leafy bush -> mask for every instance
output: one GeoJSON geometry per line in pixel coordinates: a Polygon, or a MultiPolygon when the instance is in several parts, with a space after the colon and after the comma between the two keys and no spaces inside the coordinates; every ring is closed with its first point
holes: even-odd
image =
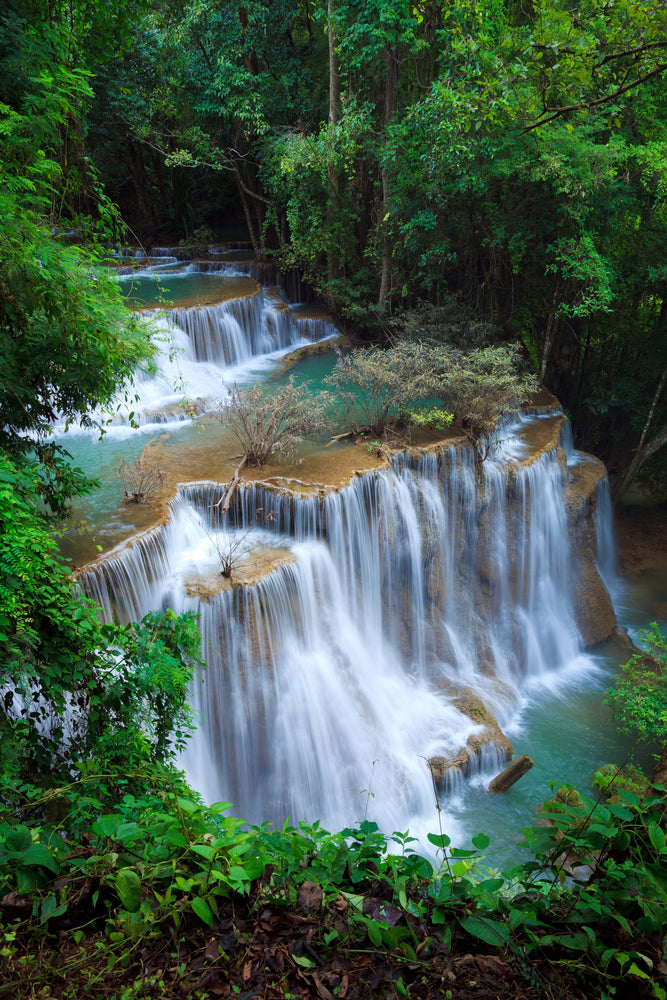
{"type": "Polygon", "coordinates": [[[477,349],[465,353],[452,346],[406,340],[391,348],[357,348],[348,355],[339,355],[336,367],[328,380],[347,407],[348,418],[354,429],[381,435],[405,413],[417,414],[415,403],[436,398],[441,400],[446,413],[451,413],[474,441],[490,430],[499,418],[513,411],[537,389],[534,376],[521,374],[519,352],[517,345],[504,345],[477,349]]]}
{"type": "Polygon", "coordinates": [[[642,739],[654,741],[667,741],[667,642],[661,633],[657,623],[652,623],[648,629],[642,630],[639,636],[645,652],[638,652],[623,666],[613,688],[607,694],[606,701],[621,728],[630,731],[637,731],[642,739]]]}
{"type": "Polygon", "coordinates": [[[454,419],[454,415],[439,407],[428,407],[426,408],[413,408],[406,411],[401,415],[412,427],[442,431],[446,430],[452,423],[454,419]]]}
{"type": "Polygon", "coordinates": [[[163,991],[185,985],[191,995],[223,978],[237,994],[244,986],[260,995],[313,980],[333,986],[344,970],[360,996],[379,995],[364,977],[375,969],[385,967],[392,991],[400,979],[405,996],[414,984],[416,995],[435,996],[445,983],[454,995],[469,985],[471,972],[495,976],[494,996],[510,997],[528,983],[545,996],[611,996],[622,982],[638,997],[666,998],[653,967],[659,968],[667,919],[666,840],[663,827],[664,795],[655,789],[643,798],[621,788],[617,804],[606,804],[562,792],[548,808],[549,825],[524,830],[532,859],[501,874],[487,870],[484,855],[491,841],[483,833],[472,838],[472,848],[453,848],[443,832],[427,838],[438,851],[437,863],[420,855],[407,831],[387,836],[368,820],[333,835],[316,824],[250,827],[225,814],[231,804],[222,801],[207,808],[164,773],[152,773],[142,794],[123,793],[112,812],[102,812],[82,781],[58,793],[67,796],[71,814],[63,823],[30,827],[7,816],[0,828],[0,893],[5,914],[12,909],[22,922],[4,930],[0,962],[4,982],[47,992],[71,961],[74,978],[91,969],[110,989],[129,974],[143,979],[159,967],[163,991]],[[55,961],[35,961],[25,943],[36,939],[55,961]],[[77,801],[85,800],[86,827],[69,821],[77,801]],[[166,941],[175,961],[163,961],[166,941]]]}
{"type": "Polygon", "coordinates": [[[505,344],[476,349],[467,353],[451,352],[439,355],[435,350],[433,356],[433,364],[440,377],[437,394],[447,409],[452,411],[474,442],[490,431],[499,419],[516,411],[521,403],[527,402],[539,386],[534,375],[521,373],[519,346],[515,344],[505,344]]]}
{"type": "Polygon", "coordinates": [[[360,430],[377,435],[385,434],[389,426],[395,422],[400,414],[410,409],[416,401],[433,396],[434,384],[429,366],[430,354],[418,345],[406,343],[394,348],[384,349],[377,347],[355,349],[348,355],[339,354],[335,368],[327,380],[347,408],[347,418],[356,432],[360,430]]]}
{"type": "Polygon", "coordinates": [[[99,624],[97,607],[74,590],[68,570],[60,558],[48,525],[38,512],[37,497],[38,470],[18,468],[0,452],[0,683],[4,692],[0,708],[0,787],[11,797],[13,781],[30,776],[46,785],[67,781],[92,757],[104,765],[116,762],[131,767],[150,759],[167,760],[182,746],[192,725],[185,692],[194,673],[201,665],[199,633],[192,614],[152,613],[140,623],[123,627],[99,624]]]}
{"type": "Polygon", "coordinates": [[[94,425],[93,409],[110,403],[139,365],[146,364],[153,352],[147,325],[131,314],[123,300],[118,283],[96,263],[92,252],[58,244],[11,195],[4,193],[0,197],[0,214],[3,220],[0,243],[0,445],[16,459],[35,454],[42,464],[39,492],[53,509],[61,513],[70,497],[85,490],[85,478],[67,465],[65,449],[43,437],[58,415],[94,425]]]}

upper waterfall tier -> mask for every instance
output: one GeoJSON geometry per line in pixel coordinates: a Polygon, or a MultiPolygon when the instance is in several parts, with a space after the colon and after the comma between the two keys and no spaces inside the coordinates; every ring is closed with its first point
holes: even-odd
{"type": "Polygon", "coordinates": [[[156,607],[197,610],[208,670],[192,693],[201,721],[186,761],[191,779],[207,798],[231,798],[241,814],[252,820],[316,817],[332,829],[359,819],[358,797],[376,764],[369,815],[387,829],[409,829],[418,835],[432,827],[432,780],[423,758],[452,756],[478,728],[455,704],[461,688],[473,689],[505,725],[537,691],[592,668],[583,646],[613,629],[613,611],[596,567],[596,500],[606,488],[603,466],[564,450],[556,422],[534,419],[543,444],[535,451],[520,434],[531,422],[504,431],[502,444],[481,463],[467,443],[395,456],[389,466],[357,475],[344,488],[296,491],[270,483],[248,483],[237,490],[227,521],[220,523],[218,483],[183,486],[171,503],[168,521],[90,567],[81,577],[84,588],[111,615],[129,621],[156,607]],[[598,624],[582,636],[580,605],[587,587],[598,600],[598,624]],[[230,586],[211,585],[237,541],[242,552],[230,586]]]}
{"type": "Polygon", "coordinates": [[[222,368],[237,366],[254,358],[338,335],[338,330],[330,320],[299,316],[274,292],[261,288],[254,294],[207,306],[178,309],[168,314],[170,321],[184,331],[188,337],[187,354],[190,360],[212,363],[222,368]]]}
{"type": "MultiPolygon", "coordinates": [[[[277,288],[267,289],[248,277],[226,279],[223,274],[206,289],[196,285],[189,295],[205,301],[157,313],[161,298],[169,289],[156,292],[155,275],[151,272],[127,281],[128,298],[140,301],[147,288],[154,297],[153,309],[145,313],[145,321],[150,323],[156,349],[155,370],[137,376],[135,383],[120,393],[111,417],[103,413],[92,414],[97,421],[108,424],[108,429],[147,428],[189,420],[192,414],[210,409],[212,401],[224,394],[224,384],[247,380],[251,373],[296,348],[339,336],[339,331],[327,316],[293,309],[277,288]]],[[[188,276],[196,279],[196,273],[186,270],[172,276],[171,281],[179,280],[178,297],[188,300],[188,276]]],[[[57,433],[85,428],[66,424],[63,419],[53,428],[57,433]]]]}

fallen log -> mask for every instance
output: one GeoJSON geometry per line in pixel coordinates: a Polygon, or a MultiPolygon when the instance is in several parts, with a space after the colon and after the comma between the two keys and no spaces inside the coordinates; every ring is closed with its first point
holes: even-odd
{"type": "Polygon", "coordinates": [[[534,761],[528,755],[523,754],[513,762],[491,781],[488,787],[488,791],[497,793],[506,791],[508,789],[534,766],[534,761]]]}
{"type": "Polygon", "coordinates": [[[351,431],[344,432],[331,437],[329,441],[324,445],[324,448],[327,448],[339,441],[342,440],[356,437],[358,432],[353,430],[349,430],[351,431]]]}
{"type": "Polygon", "coordinates": [[[222,504],[221,514],[224,515],[228,512],[233,494],[238,484],[240,473],[247,461],[247,457],[244,455],[235,470],[229,486],[226,492],[217,503],[211,505],[211,509],[219,507],[222,504]]]}

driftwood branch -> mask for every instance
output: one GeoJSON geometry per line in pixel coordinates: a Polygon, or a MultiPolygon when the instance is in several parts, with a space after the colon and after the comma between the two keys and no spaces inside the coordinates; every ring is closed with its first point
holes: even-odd
{"type": "Polygon", "coordinates": [[[511,763],[498,775],[493,780],[488,787],[488,791],[493,792],[504,792],[516,782],[534,766],[534,762],[528,755],[524,754],[511,763]]]}
{"type": "Polygon", "coordinates": [[[211,508],[218,508],[222,504],[221,514],[223,515],[228,512],[233,494],[239,482],[240,473],[246,464],[247,456],[244,455],[235,470],[231,481],[227,490],[217,503],[211,505],[211,508]]]}
{"type": "Polygon", "coordinates": [[[358,432],[353,430],[349,430],[351,431],[344,432],[331,437],[329,441],[324,445],[325,449],[338,441],[355,437],[358,432]]]}

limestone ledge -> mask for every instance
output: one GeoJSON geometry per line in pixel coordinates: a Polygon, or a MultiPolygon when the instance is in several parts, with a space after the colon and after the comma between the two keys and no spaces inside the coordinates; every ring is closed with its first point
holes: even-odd
{"type": "Polygon", "coordinates": [[[444,789],[455,775],[460,774],[467,777],[479,768],[484,750],[491,749],[496,755],[498,763],[505,763],[511,760],[513,753],[512,745],[501,729],[495,717],[488,709],[479,695],[469,688],[465,688],[452,701],[459,711],[481,727],[479,731],[469,736],[464,747],[451,757],[433,756],[428,761],[429,768],[437,785],[444,789]]]}
{"type": "MultiPolygon", "coordinates": [[[[515,498],[512,484],[520,470],[547,454],[556,454],[564,481],[564,499],[568,522],[568,534],[573,566],[579,567],[573,578],[577,624],[586,646],[597,645],[613,633],[616,621],[610,598],[596,568],[596,531],[594,514],[600,486],[606,474],[603,464],[591,456],[578,454],[574,462],[568,466],[561,441],[564,418],[552,396],[552,403],[542,401],[532,410],[540,419],[526,425],[527,449],[523,456],[508,459],[507,504],[512,505],[515,498]]],[[[468,451],[472,446],[466,438],[452,432],[411,446],[384,450],[380,459],[359,445],[348,444],[316,453],[298,465],[274,466],[276,474],[266,475],[267,469],[247,470],[246,478],[240,481],[237,494],[241,494],[245,485],[251,483],[278,497],[287,498],[297,505],[300,498],[324,501],[327,495],[344,489],[355,477],[377,475],[378,470],[396,461],[416,467],[425,454],[440,456],[445,451],[468,451]]],[[[487,601],[492,605],[495,585],[493,562],[488,553],[491,525],[486,523],[487,506],[481,490],[477,519],[479,537],[473,571],[483,583],[487,601]]],[[[157,502],[161,508],[156,515],[157,525],[133,537],[79,570],[80,575],[107,559],[115,557],[121,549],[133,545],[167,522],[169,514],[168,491],[175,495],[177,486],[214,487],[222,494],[225,488],[224,481],[212,480],[177,484],[171,481],[157,502]]],[[[247,577],[239,576],[239,585],[251,586],[257,578],[250,572],[247,577]]],[[[157,453],[156,458],[162,463],[158,441],[151,446],[157,453]]]]}
{"type": "Polygon", "coordinates": [[[198,598],[206,603],[219,594],[237,588],[256,586],[268,575],[288,564],[296,562],[296,558],[292,552],[286,548],[261,545],[244,554],[235,563],[230,576],[225,576],[220,572],[199,576],[194,575],[184,579],[184,588],[188,597],[198,598]]]}

